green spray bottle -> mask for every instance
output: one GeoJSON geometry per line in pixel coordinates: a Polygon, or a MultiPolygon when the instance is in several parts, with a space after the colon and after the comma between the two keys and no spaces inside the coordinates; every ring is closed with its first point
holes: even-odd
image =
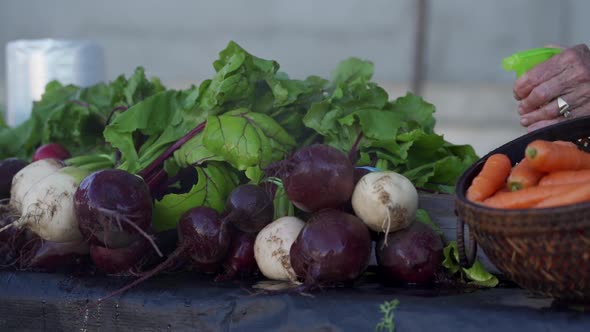
{"type": "Polygon", "coordinates": [[[508,71],[512,71],[516,72],[516,76],[517,78],[537,65],[547,60],[553,56],[560,53],[562,50],[558,48],[536,48],[518,52],[503,59],[502,64],[504,70],[508,71]]]}

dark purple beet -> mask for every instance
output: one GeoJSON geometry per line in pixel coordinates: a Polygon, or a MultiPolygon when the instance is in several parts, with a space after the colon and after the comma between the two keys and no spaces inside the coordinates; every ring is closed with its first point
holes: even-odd
{"type": "Polygon", "coordinates": [[[229,248],[231,236],[230,229],[226,223],[223,223],[219,215],[214,209],[207,207],[196,207],[183,214],[178,225],[179,243],[179,247],[185,247],[186,251],[195,262],[203,264],[218,262],[223,259],[229,248]]]}
{"type": "Polygon", "coordinates": [[[25,262],[22,262],[21,265],[26,268],[38,269],[52,272],[72,269],[81,265],[87,261],[89,250],[88,242],[65,242],[61,243],[57,242],[39,240],[40,244],[31,258],[25,262]]]}
{"type": "Polygon", "coordinates": [[[138,239],[125,248],[108,248],[97,245],[90,245],[90,256],[94,265],[100,270],[109,274],[114,274],[128,271],[135,267],[141,259],[147,256],[153,250],[149,242],[143,237],[138,239]]]}
{"type": "Polygon", "coordinates": [[[222,264],[224,272],[216,280],[218,281],[239,278],[237,279],[247,278],[255,274],[258,270],[258,266],[255,259],[254,252],[254,245],[256,237],[255,233],[234,232],[229,250],[222,264]]]}
{"type": "Polygon", "coordinates": [[[230,245],[231,235],[231,230],[228,224],[223,222],[218,214],[214,209],[202,206],[190,209],[181,216],[179,223],[177,227],[178,233],[178,245],[175,251],[163,262],[144,274],[138,279],[118,290],[109,294],[97,301],[100,302],[124,292],[155,275],[174,265],[179,260],[189,255],[196,266],[215,266],[210,264],[220,263],[227,253],[230,245]]]}
{"type": "Polygon", "coordinates": [[[254,233],[258,232],[273,220],[274,214],[274,206],[271,197],[263,187],[251,184],[237,186],[230,194],[226,202],[225,211],[228,215],[225,219],[240,231],[254,233]]]}
{"type": "Polygon", "coordinates": [[[23,168],[29,164],[25,161],[21,160],[17,158],[8,158],[0,161],[0,199],[5,199],[10,197],[11,188],[12,184],[12,180],[15,174],[23,168]]]}
{"type": "Polygon", "coordinates": [[[95,172],[86,177],[81,183],[75,195],[75,208],[81,234],[91,243],[111,248],[119,248],[128,246],[140,236],[149,237],[146,232],[151,225],[152,207],[152,201],[148,186],[140,177],[124,171],[115,169],[108,169],[95,172]]]}
{"type": "Polygon", "coordinates": [[[284,171],[282,176],[282,180],[288,197],[295,206],[306,212],[312,212],[327,208],[338,208],[349,200],[354,188],[354,168],[347,156],[338,150],[327,145],[316,144],[299,149],[289,159],[283,162],[284,171]]]}
{"type": "Polygon", "coordinates": [[[383,278],[386,283],[408,283],[424,285],[432,282],[436,273],[440,267],[443,257],[443,243],[441,237],[428,226],[420,222],[413,222],[410,226],[402,230],[388,234],[387,240],[387,244],[384,243],[385,236],[381,235],[380,239],[376,244],[376,254],[380,272],[383,278]]]}
{"type": "Polygon", "coordinates": [[[332,209],[326,209],[313,214],[293,244],[290,250],[291,264],[297,276],[310,286],[346,283],[353,281],[363,273],[369,264],[371,252],[371,240],[368,227],[356,216],[332,209]]]}

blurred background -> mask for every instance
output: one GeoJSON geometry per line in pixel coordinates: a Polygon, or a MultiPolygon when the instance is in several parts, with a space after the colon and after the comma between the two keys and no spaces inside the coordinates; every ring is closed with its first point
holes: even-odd
{"type": "MultiPolygon", "coordinates": [[[[520,127],[512,94],[513,73],[505,73],[501,67],[501,59],[517,51],[552,44],[568,46],[586,42],[590,36],[590,22],[586,16],[590,9],[590,2],[581,0],[504,0],[488,1],[450,0],[324,0],[232,0],[201,1],[197,0],[110,0],[94,1],[56,0],[0,1],[0,46],[14,39],[58,38],[95,40],[104,48],[107,79],[112,79],[122,73],[130,74],[137,65],[143,65],[149,74],[159,76],[167,86],[184,87],[210,77],[214,71],[211,64],[229,40],[233,40],[255,55],[276,60],[291,77],[302,78],[311,74],[328,76],[338,61],[354,55],[372,61],[375,65],[375,79],[389,91],[392,99],[411,91],[418,93],[436,106],[437,131],[452,143],[471,143],[480,155],[524,133],[525,129],[520,127]]],[[[4,108],[6,89],[5,53],[0,52],[0,108],[4,108]]]]}

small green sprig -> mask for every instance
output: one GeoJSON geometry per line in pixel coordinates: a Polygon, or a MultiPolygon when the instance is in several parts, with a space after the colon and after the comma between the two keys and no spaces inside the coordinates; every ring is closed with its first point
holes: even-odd
{"type": "Polygon", "coordinates": [[[394,299],[390,301],[387,301],[380,305],[380,312],[384,314],[380,322],[376,326],[375,331],[380,331],[395,332],[395,324],[394,320],[395,318],[395,314],[394,310],[396,309],[399,304],[399,299],[394,299]]]}

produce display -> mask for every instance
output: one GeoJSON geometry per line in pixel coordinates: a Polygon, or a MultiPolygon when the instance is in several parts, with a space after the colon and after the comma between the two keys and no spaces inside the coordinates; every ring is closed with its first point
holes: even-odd
{"type": "Polygon", "coordinates": [[[467,198],[472,201],[490,207],[502,209],[513,209],[546,208],[562,206],[590,201],[590,188],[587,183],[590,178],[590,153],[579,148],[574,142],[560,141],[535,140],[527,145],[523,158],[513,167],[510,160],[505,154],[494,154],[487,158],[480,173],[475,177],[467,192],[467,198]]]}
{"type": "MultiPolygon", "coordinates": [[[[448,247],[418,204],[418,191],[453,193],[456,179],[478,158],[471,146],[451,144],[435,131],[434,106],[411,93],[391,101],[384,89],[372,81],[373,64],[353,57],[337,65],[330,80],[313,75],[303,80],[290,78],[275,61],[255,57],[231,41],[213,64],[215,75],[196,86],[181,90],[166,89],[157,78],[148,79],[141,67],[130,76],[84,88],[51,82],[40,101],[35,102],[31,118],[16,128],[0,128],[0,192],[2,196],[0,227],[0,264],[6,269],[51,271],[72,270],[116,276],[136,276],[136,280],[107,297],[116,295],[157,274],[187,269],[208,274],[217,281],[245,278],[264,278],[290,282],[305,290],[329,286],[352,285],[368,268],[373,247],[377,254],[379,273],[387,283],[431,284],[443,265],[457,272],[452,242],[448,247]]],[[[477,189],[476,200],[485,202],[502,193],[511,165],[489,159],[499,165],[484,166],[485,182],[477,189]]],[[[526,151],[531,164],[550,165],[540,148],[526,151]]],[[[517,179],[515,174],[511,188],[538,187],[517,179]]]]}

